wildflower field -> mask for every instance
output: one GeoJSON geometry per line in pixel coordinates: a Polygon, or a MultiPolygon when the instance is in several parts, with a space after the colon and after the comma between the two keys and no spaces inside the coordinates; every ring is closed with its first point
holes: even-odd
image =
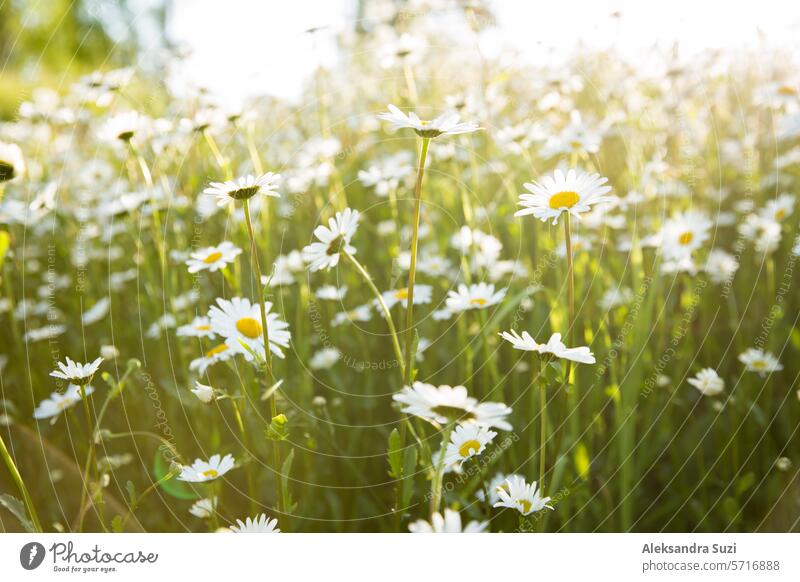
{"type": "Polygon", "coordinates": [[[646,67],[632,65],[610,51],[581,50],[565,61],[543,66],[481,54],[473,40],[492,20],[477,4],[463,3],[451,26],[439,28],[434,13],[400,11],[337,36],[338,64],[313,70],[300,102],[260,96],[232,109],[198,86],[177,91],[158,76],[113,56],[91,73],[24,92],[0,129],[0,454],[0,530],[11,531],[461,532],[794,531],[800,530],[800,374],[798,191],[800,176],[800,91],[795,54],[710,52],[688,59],[662,52],[646,67]]]}

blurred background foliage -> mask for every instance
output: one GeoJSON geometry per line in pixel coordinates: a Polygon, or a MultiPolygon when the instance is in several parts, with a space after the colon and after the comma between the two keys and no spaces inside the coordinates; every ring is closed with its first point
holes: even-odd
{"type": "Polygon", "coordinates": [[[29,98],[34,88],[44,86],[56,89],[68,85],[76,78],[95,70],[104,70],[138,61],[137,56],[144,48],[151,49],[165,46],[164,26],[170,2],[157,0],[0,0],[0,112],[0,120],[13,119],[19,104],[29,98]]]}

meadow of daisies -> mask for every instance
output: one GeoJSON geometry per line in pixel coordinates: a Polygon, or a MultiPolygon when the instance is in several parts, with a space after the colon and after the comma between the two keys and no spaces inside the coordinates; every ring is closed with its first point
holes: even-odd
{"type": "Polygon", "coordinates": [[[469,40],[484,24],[480,13],[466,8],[459,34],[433,29],[427,16],[413,13],[340,38],[337,67],[313,71],[301,102],[254,98],[239,110],[223,106],[201,88],[173,93],[158,79],[131,68],[106,68],[60,88],[42,87],[23,99],[16,118],[0,123],[0,389],[0,525],[4,531],[355,532],[796,531],[800,525],[797,256],[800,252],[796,203],[800,173],[800,97],[797,73],[787,55],[711,53],[691,59],[659,54],[650,67],[633,67],[611,53],[584,52],[549,68],[482,56],[469,40]]]}

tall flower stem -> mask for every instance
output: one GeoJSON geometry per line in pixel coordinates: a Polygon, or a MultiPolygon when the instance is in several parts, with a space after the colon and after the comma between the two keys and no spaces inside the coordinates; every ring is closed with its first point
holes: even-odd
{"type": "Polygon", "coordinates": [[[149,197],[152,204],[151,225],[154,241],[158,250],[162,276],[166,269],[166,259],[165,244],[161,230],[161,226],[160,213],[158,207],[158,203],[155,199],[155,187],[151,171],[141,152],[132,140],[127,142],[139,168],[143,179],[147,188],[149,197]]]}
{"type": "Polygon", "coordinates": [[[434,467],[434,475],[432,480],[432,484],[430,508],[430,517],[432,518],[434,513],[438,512],[441,501],[442,495],[444,472],[444,460],[448,442],[455,425],[455,422],[449,422],[445,429],[441,451],[434,467]]]}
{"type": "MultiPolygon", "coordinates": [[[[566,250],[567,268],[567,286],[568,308],[568,327],[567,332],[568,344],[570,347],[575,345],[574,339],[575,329],[574,278],[574,269],[571,236],[570,214],[565,212],[564,229],[566,250]]],[[[571,367],[571,361],[566,359],[565,380],[569,382],[571,367]]]]}
{"type": "Polygon", "coordinates": [[[413,321],[413,305],[417,260],[419,227],[421,207],[421,190],[430,138],[423,137],[419,157],[419,163],[415,186],[415,208],[412,235],[410,264],[407,289],[408,291],[406,317],[405,359],[404,384],[409,386],[413,377],[413,370],[414,354],[412,354],[414,332],[413,321]]]}
{"type": "MultiPolygon", "coordinates": [[[[95,423],[91,413],[86,392],[85,384],[80,387],[80,393],[86,419],[89,429],[89,447],[84,468],[83,485],[81,500],[81,511],[78,528],[82,532],[85,514],[83,508],[86,503],[86,498],[87,494],[91,494],[89,490],[89,485],[90,471],[94,476],[97,481],[97,467],[94,459],[95,453],[95,440],[96,436],[95,429],[95,423]]],[[[92,503],[94,506],[95,500],[92,494],[92,503]]],[[[101,526],[104,521],[101,519],[101,526]]]]}
{"type": "Polygon", "coordinates": [[[0,436],[0,453],[22,497],[29,516],[33,524],[35,531],[40,533],[43,531],[36,511],[27,488],[20,474],[16,465],[7,448],[1,434],[0,436]]]}
{"type": "Polygon", "coordinates": [[[346,252],[341,252],[354,266],[375,296],[378,303],[389,328],[393,346],[398,363],[402,378],[405,380],[405,366],[403,362],[403,353],[401,349],[396,329],[392,318],[391,313],[380,292],[375,285],[371,277],[361,263],[353,256],[346,252]]]}
{"type": "Polygon", "coordinates": [[[410,66],[406,62],[403,66],[403,71],[407,89],[408,93],[408,97],[412,105],[416,106],[418,99],[418,94],[413,72],[410,66]]]}
{"type": "MultiPolygon", "coordinates": [[[[249,206],[249,199],[244,199],[244,211],[246,224],[251,244],[251,254],[256,273],[256,286],[258,290],[258,302],[261,319],[263,340],[264,340],[264,356],[265,360],[264,371],[267,389],[274,384],[274,375],[272,365],[272,358],[269,343],[269,336],[267,319],[264,304],[262,277],[260,263],[257,246],[254,234],[249,206]]],[[[284,497],[282,481],[280,474],[281,468],[280,450],[277,441],[273,441],[273,455],[275,463],[277,490],[278,488],[278,506],[281,510],[284,497]]],[[[276,391],[269,398],[271,419],[277,416],[276,391]]]]}
{"type": "Polygon", "coordinates": [[[544,374],[544,367],[540,358],[539,367],[539,374],[538,381],[539,385],[540,423],[539,463],[539,487],[542,492],[544,490],[545,464],[546,437],[547,425],[546,409],[547,405],[546,382],[544,374]]]}
{"type": "Polygon", "coordinates": [[[217,164],[224,172],[227,180],[232,178],[232,174],[229,161],[224,157],[215,140],[208,130],[203,130],[202,134],[206,141],[217,164]]]}

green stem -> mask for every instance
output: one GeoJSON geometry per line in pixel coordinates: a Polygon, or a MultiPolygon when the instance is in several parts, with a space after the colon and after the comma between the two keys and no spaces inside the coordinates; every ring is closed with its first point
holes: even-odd
{"type": "Polygon", "coordinates": [[[488,489],[482,466],[476,455],[475,459],[475,463],[478,473],[478,477],[484,498],[484,510],[487,520],[491,520],[492,511],[492,507],[488,489]]]}
{"type": "MultiPolygon", "coordinates": [[[[91,472],[95,474],[96,481],[96,464],[93,459],[95,448],[95,430],[84,385],[80,387],[80,392],[85,414],[89,428],[89,447],[84,468],[82,493],[81,494],[80,514],[78,526],[79,533],[83,531],[84,520],[86,513],[83,508],[86,506],[86,498],[90,488],[89,481],[91,472]]],[[[95,500],[92,500],[93,505],[95,500]]]]}
{"type": "Polygon", "coordinates": [[[412,351],[414,331],[413,322],[413,304],[417,259],[419,226],[421,207],[421,190],[430,138],[422,138],[415,188],[415,207],[411,246],[411,256],[407,289],[408,293],[406,315],[406,330],[404,384],[409,386],[413,377],[413,369],[414,355],[412,351]]]}
{"type": "Polygon", "coordinates": [[[431,520],[434,513],[438,512],[441,501],[442,495],[444,472],[444,461],[447,445],[449,443],[450,437],[455,425],[455,422],[449,422],[445,430],[444,435],[441,453],[436,461],[434,476],[432,481],[432,485],[430,509],[431,520]]]}
{"type": "Polygon", "coordinates": [[[384,300],[382,295],[375,285],[371,277],[361,263],[353,256],[346,252],[341,252],[355,267],[375,296],[380,306],[389,329],[395,354],[399,364],[401,375],[405,382],[405,376],[406,368],[403,362],[403,355],[394,323],[389,309],[384,300]]]}
{"type": "Polygon", "coordinates": [[[7,448],[1,434],[0,437],[0,453],[22,497],[28,513],[34,526],[36,532],[40,533],[43,532],[40,522],[31,498],[17,467],[7,448]]]}
{"type": "MultiPolygon", "coordinates": [[[[568,347],[575,347],[574,337],[575,317],[574,292],[574,269],[571,236],[570,216],[568,212],[565,214],[564,229],[566,250],[567,268],[567,283],[568,305],[568,326],[567,333],[568,347]]],[[[569,381],[571,369],[571,361],[566,359],[565,378],[569,381]]]]}
{"type": "Polygon", "coordinates": [[[547,403],[546,386],[546,381],[544,375],[544,370],[540,359],[539,377],[540,417],[540,432],[539,455],[539,488],[542,493],[544,488],[545,466],[545,451],[547,423],[546,410],[547,403]]]}
{"type": "Polygon", "coordinates": [[[233,178],[229,162],[222,154],[214,138],[207,130],[203,130],[202,133],[213,155],[218,166],[222,169],[226,176],[226,179],[229,180],[233,178]]]}
{"type": "MultiPolygon", "coordinates": [[[[249,205],[249,200],[245,199],[244,205],[245,220],[251,244],[251,253],[256,273],[256,284],[258,291],[258,303],[261,317],[265,364],[264,369],[267,389],[274,384],[274,378],[269,340],[268,328],[263,296],[262,277],[256,242],[253,230],[249,205]]],[[[283,511],[283,486],[280,473],[281,465],[280,451],[277,441],[272,441],[273,453],[277,476],[276,480],[278,492],[278,504],[279,510],[283,511]]],[[[269,399],[271,418],[277,417],[276,390],[269,399]]]]}
{"type": "Polygon", "coordinates": [[[404,76],[407,88],[409,100],[414,107],[418,101],[418,96],[417,89],[413,73],[410,66],[406,62],[403,67],[404,76]]]}

